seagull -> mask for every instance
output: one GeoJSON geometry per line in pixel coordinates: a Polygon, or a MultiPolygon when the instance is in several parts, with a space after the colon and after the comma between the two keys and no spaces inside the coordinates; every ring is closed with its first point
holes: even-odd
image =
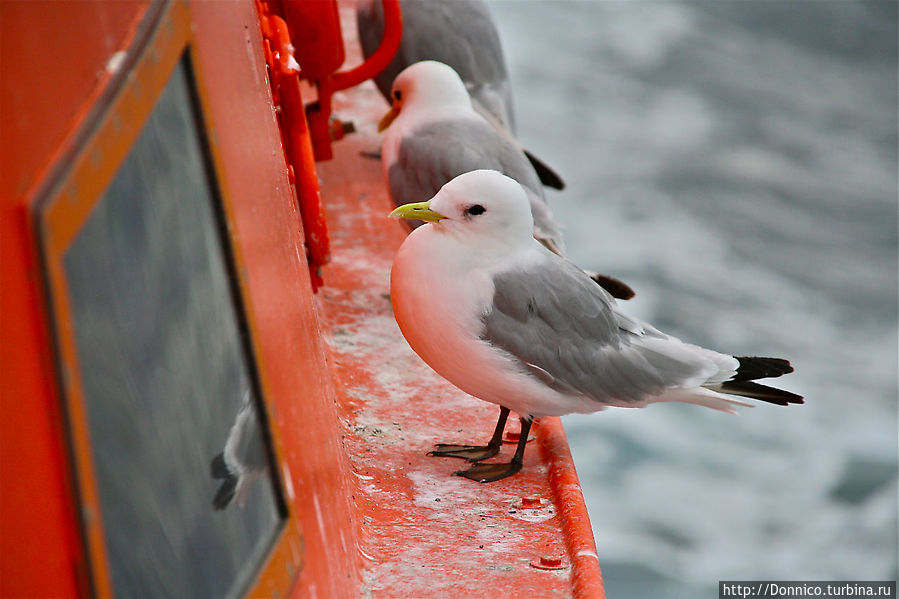
{"type": "Polygon", "coordinates": [[[496,171],[478,170],[457,176],[428,201],[399,206],[390,217],[427,221],[406,238],[397,253],[390,275],[390,293],[396,320],[408,344],[432,369],[466,393],[500,406],[500,418],[487,446],[438,444],[431,455],[465,458],[476,465],[457,474],[482,483],[498,480],[520,471],[531,422],[537,417],[596,412],[610,406],[640,408],[656,402],[686,402],[735,414],[734,407],[752,405],[729,396],[741,396],[780,405],[803,403],[802,396],[754,382],[792,372],[790,362],[781,358],[737,357],[688,344],[620,311],[615,299],[572,263],[538,243],[532,236],[532,220],[525,191],[519,183],[496,171]],[[511,462],[495,463],[481,462],[497,454],[510,409],[520,416],[522,434],[511,462]]]}
{"type": "Polygon", "coordinates": [[[496,129],[473,108],[472,100],[462,80],[453,68],[438,61],[420,61],[403,70],[392,84],[392,107],[379,123],[379,131],[386,131],[382,143],[382,168],[394,201],[397,205],[430,198],[448,181],[459,174],[480,168],[490,168],[501,171],[521,183],[527,190],[535,222],[535,235],[549,246],[559,249],[563,247],[559,227],[548,208],[539,178],[518,144],[511,136],[496,129]]]}
{"type": "MultiPolygon", "coordinates": [[[[495,128],[473,109],[471,99],[461,79],[451,67],[437,61],[422,61],[407,68],[395,79],[391,93],[393,100],[392,109],[381,119],[379,130],[386,130],[381,149],[382,169],[395,205],[418,202],[434,196],[444,184],[460,174],[479,169],[497,170],[519,182],[525,190],[533,218],[533,236],[556,254],[564,255],[564,244],[560,228],[547,204],[539,177],[513,138],[495,128]]],[[[597,274],[593,278],[620,299],[628,299],[635,294],[626,284],[612,277],[597,274]]]]}
{"type": "MultiPolygon", "coordinates": [[[[374,80],[382,95],[390,102],[392,85],[397,75],[410,65],[425,60],[434,60],[447,64],[459,74],[471,96],[474,109],[502,132],[515,136],[515,125],[510,80],[498,31],[487,6],[482,0],[454,0],[448,1],[420,0],[400,0],[403,30],[401,43],[392,61],[374,80]]],[[[357,27],[364,56],[371,56],[381,43],[384,29],[382,0],[360,0],[357,11],[357,27]]],[[[535,169],[544,185],[557,189],[565,188],[561,177],[542,161],[529,152],[522,150],[535,169]]]]}
{"type": "Polygon", "coordinates": [[[267,473],[268,464],[261,436],[261,431],[254,407],[247,392],[227,438],[223,451],[215,456],[211,463],[211,473],[214,479],[223,480],[213,500],[213,505],[216,510],[225,510],[235,497],[239,505],[244,507],[251,485],[267,473]]]}

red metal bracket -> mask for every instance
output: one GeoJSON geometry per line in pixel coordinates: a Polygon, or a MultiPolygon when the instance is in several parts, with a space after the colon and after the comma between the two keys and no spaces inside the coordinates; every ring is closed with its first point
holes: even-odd
{"type": "Polygon", "coordinates": [[[323,284],[321,269],[330,259],[330,244],[315,165],[314,154],[300,87],[299,66],[294,56],[294,49],[286,23],[280,16],[269,14],[269,6],[264,2],[257,1],[263,37],[264,52],[270,75],[273,97],[278,113],[281,135],[285,150],[289,178],[295,189],[302,221],[306,250],[314,292],[323,284]]]}
{"type": "Polygon", "coordinates": [[[300,78],[314,83],[318,90],[318,100],[306,107],[307,114],[316,160],[330,160],[333,156],[331,142],[339,139],[354,129],[351,123],[343,123],[332,116],[332,96],[334,92],[357,85],[381,72],[392,60],[399,46],[402,33],[402,20],[399,0],[382,0],[385,21],[384,36],[376,52],[361,64],[348,71],[336,72],[345,60],[342,34],[340,28],[337,0],[282,0],[283,15],[296,45],[296,56],[301,67],[300,78]]]}
{"type": "Polygon", "coordinates": [[[370,58],[351,70],[339,73],[335,72],[346,59],[336,0],[256,0],[263,36],[264,51],[270,75],[274,102],[277,107],[290,178],[295,187],[305,235],[307,255],[314,291],[322,284],[321,269],[330,259],[330,245],[314,162],[333,158],[331,143],[354,130],[352,123],[345,123],[331,116],[333,92],[356,85],[376,75],[388,65],[398,49],[402,31],[402,22],[399,0],[382,0],[385,17],[384,39],[378,49],[370,58]],[[300,86],[300,78],[313,82],[318,92],[318,100],[304,106],[300,86]]]}

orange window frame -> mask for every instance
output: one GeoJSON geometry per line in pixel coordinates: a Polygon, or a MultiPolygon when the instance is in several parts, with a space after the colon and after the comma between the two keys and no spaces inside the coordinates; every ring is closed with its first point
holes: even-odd
{"type": "MultiPolygon", "coordinates": [[[[103,597],[114,597],[109,567],[96,474],[93,463],[89,428],[77,353],[71,307],[63,260],[65,254],[131,150],[149,116],[179,63],[187,55],[192,64],[197,65],[189,8],[184,0],[173,0],[157,11],[148,10],[147,36],[130,47],[122,61],[128,71],[118,82],[119,87],[107,95],[108,103],[96,124],[51,192],[34,208],[43,254],[46,280],[53,320],[60,382],[68,423],[68,432],[78,494],[83,539],[89,559],[93,594],[103,597]]],[[[286,507],[286,518],[271,549],[247,592],[247,596],[287,596],[298,577],[304,561],[304,545],[293,494],[281,475],[287,455],[279,438],[278,428],[270,420],[266,424],[276,463],[273,468],[279,491],[286,507]]],[[[249,331],[250,359],[259,378],[261,399],[266,405],[266,416],[274,412],[267,398],[267,369],[259,357],[258,334],[252,308],[247,301],[246,265],[243,260],[240,239],[229,233],[234,216],[216,138],[202,77],[194,77],[193,87],[199,97],[200,125],[204,129],[223,215],[228,224],[223,235],[232,256],[242,315],[249,331]]]]}

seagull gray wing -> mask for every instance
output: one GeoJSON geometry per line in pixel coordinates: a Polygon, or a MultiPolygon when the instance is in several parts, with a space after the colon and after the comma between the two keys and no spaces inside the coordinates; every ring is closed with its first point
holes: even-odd
{"type": "MultiPolygon", "coordinates": [[[[401,0],[403,31],[401,43],[391,63],[374,78],[377,88],[389,103],[392,83],[401,71],[412,64],[425,60],[435,60],[451,66],[464,82],[477,111],[499,129],[515,134],[516,130],[511,85],[499,35],[488,8],[481,0],[450,0],[439,2],[432,0],[401,0]]],[[[384,21],[381,0],[360,0],[357,11],[357,28],[364,55],[369,58],[376,50],[383,39],[384,21]]],[[[538,157],[525,150],[526,157],[531,163],[543,185],[559,190],[564,189],[565,183],[558,173],[538,157]]]]}
{"type": "Polygon", "coordinates": [[[388,170],[388,183],[395,205],[426,201],[435,195],[442,186],[457,176],[478,169],[496,170],[516,180],[525,188],[534,220],[535,236],[553,249],[564,250],[561,231],[546,202],[542,185],[536,173],[516,143],[500,133],[485,121],[473,117],[429,123],[416,128],[402,139],[396,161],[388,170]]]}
{"type": "Polygon", "coordinates": [[[508,270],[493,276],[495,288],[492,308],[483,318],[482,339],[507,352],[519,361],[523,369],[559,392],[582,394],[603,403],[637,403],[671,386],[678,386],[706,375],[710,368],[708,361],[690,352],[684,344],[618,311],[614,299],[574,265],[547,252],[544,259],[525,268],[508,270]]]}
{"type": "MultiPolygon", "coordinates": [[[[465,83],[470,93],[479,106],[500,121],[503,127],[514,132],[514,121],[509,77],[498,32],[487,7],[481,0],[457,0],[438,2],[431,0],[400,0],[403,22],[403,37],[394,59],[375,79],[376,85],[388,101],[393,80],[407,66],[425,60],[435,60],[453,67],[465,83]]],[[[382,39],[384,26],[381,0],[363,0],[357,11],[357,26],[364,54],[367,58],[376,50],[382,39]]]]}

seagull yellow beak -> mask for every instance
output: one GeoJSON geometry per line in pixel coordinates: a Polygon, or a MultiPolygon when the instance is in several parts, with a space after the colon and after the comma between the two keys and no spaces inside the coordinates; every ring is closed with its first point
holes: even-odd
{"type": "Polygon", "coordinates": [[[427,202],[413,203],[403,205],[398,207],[389,214],[390,218],[401,218],[411,220],[420,220],[430,222],[437,222],[446,217],[430,209],[430,201],[427,202]]]}
{"type": "Polygon", "coordinates": [[[390,110],[383,116],[379,122],[378,127],[378,133],[383,132],[396,118],[399,114],[400,111],[398,106],[392,106],[390,110]]]}

